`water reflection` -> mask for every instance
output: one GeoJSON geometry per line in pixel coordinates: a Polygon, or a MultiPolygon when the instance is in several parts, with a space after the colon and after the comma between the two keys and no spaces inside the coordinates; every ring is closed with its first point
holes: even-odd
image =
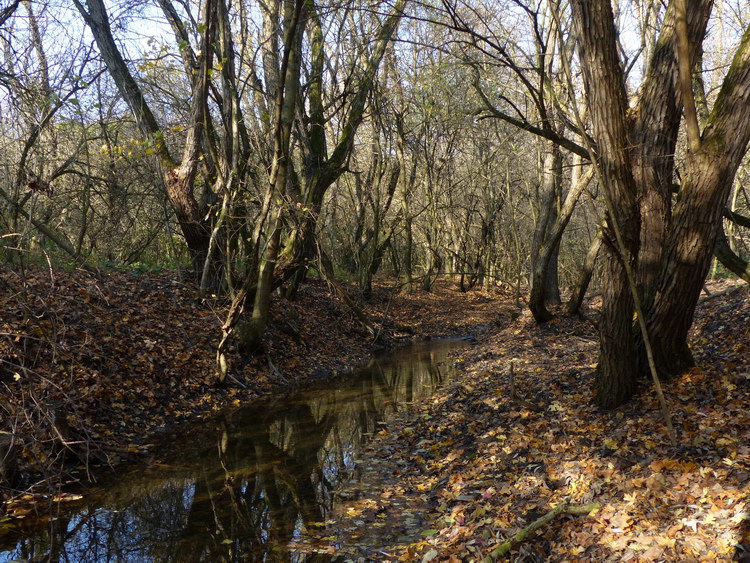
{"type": "Polygon", "coordinates": [[[356,449],[406,403],[427,397],[454,375],[446,354],[462,344],[458,341],[441,341],[415,345],[379,358],[327,389],[308,390],[283,399],[259,401],[181,435],[159,456],[163,463],[131,471],[100,491],[88,495],[88,507],[61,514],[24,537],[0,537],[0,561],[204,561],[219,562],[252,561],[316,562],[332,560],[330,555],[295,552],[289,542],[305,533],[305,526],[324,521],[336,501],[334,490],[339,483],[356,477],[356,449]]]}

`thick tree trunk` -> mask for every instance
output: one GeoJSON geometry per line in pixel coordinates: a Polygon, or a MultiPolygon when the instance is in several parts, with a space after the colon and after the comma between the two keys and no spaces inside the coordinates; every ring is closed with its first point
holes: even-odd
{"type": "MultiPolygon", "coordinates": [[[[695,308],[709,267],[721,212],[704,205],[698,207],[679,206],[675,211],[675,222],[665,249],[665,267],[659,288],[660,292],[649,319],[649,326],[655,358],[660,376],[665,377],[677,375],[694,364],[687,342],[688,331],[692,323],[695,308]]],[[[700,189],[707,192],[716,191],[716,185],[725,175],[719,169],[707,170],[700,173],[694,164],[684,184],[700,182],[700,189]]],[[[704,165],[711,166],[711,162],[704,160],[704,165]]]]}
{"type": "MultiPolygon", "coordinates": [[[[638,188],[641,223],[641,229],[638,265],[638,287],[644,311],[648,311],[656,295],[664,245],[671,222],[672,195],[674,156],[681,116],[682,103],[675,45],[677,36],[675,24],[675,9],[671,4],[667,11],[636,108],[629,113],[631,127],[630,133],[633,174],[638,188]]],[[[688,18],[688,32],[691,42],[690,57],[693,62],[697,60],[713,0],[700,0],[693,5],[688,18]]]]}
{"type": "Polygon", "coordinates": [[[596,383],[595,403],[604,408],[612,408],[626,402],[635,393],[637,366],[632,326],[634,303],[629,284],[625,261],[634,269],[639,243],[639,214],[636,197],[636,187],[629,158],[625,114],[627,99],[616,46],[616,33],[610,0],[574,0],[573,15],[581,46],[581,55],[585,88],[598,150],[597,160],[609,209],[607,222],[614,228],[605,233],[607,253],[604,269],[604,298],[600,328],[600,352],[596,383]],[[621,236],[615,236],[618,228],[621,236]]]}
{"type": "Polygon", "coordinates": [[[664,251],[664,265],[660,279],[657,299],[648,319],[657,366],[661,375],[675,375],[693,364],[687,341],[688,332],[693,320],[694,311],[707,273],[724,209],[737,170],[746,152],[750,135],[750,27],[743,34],[741,43],[725,79],[702,137],[699,150],[689,153],[687,170],[680,190],[681,196],[675,208],[672,227],[664,251]]]}
{"type": "Polygon", "coordinates": [[[198,277],[202,271],[203,264],[207,256],[210,238],[210,226],[203,218],[198,204],[193,195],[193,187],[195,175],[194,171],[185,171],[182,166],[165,171],[164,178],[167,196],[174,211],[190,254],[192,263],[198,277]]]}

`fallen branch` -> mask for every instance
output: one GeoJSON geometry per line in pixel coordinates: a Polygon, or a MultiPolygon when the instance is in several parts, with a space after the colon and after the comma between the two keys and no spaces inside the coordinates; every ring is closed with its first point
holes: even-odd
{"type": "Polygon", "coordinates": [[[527,540],[538,530],[550,522],[556,517],[562,514],[581,515],[587,515],[596,510],[601,509],[601,503],[591,503],[583,505],[571,505],[567,501],[560,504],[543,516],[539,518],[529,525],[521,530],[502,544],[494,549],[489,554],[491,558],[497,558],[508,554],[511,549],[517,545],[527,540]]]}
{"type": "Polygon", "coordinates": [[[747,283],[742,283],[713,293],[709,295],[702,297],[699,301],[701,304],[713,299],[747,288],[747,283]]]}

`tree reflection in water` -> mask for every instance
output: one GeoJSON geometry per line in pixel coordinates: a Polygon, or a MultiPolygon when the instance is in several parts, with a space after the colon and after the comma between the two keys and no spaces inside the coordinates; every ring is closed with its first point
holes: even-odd
{"type": "Polygon", "coordinates": [[[213,562],[254,561],[312,562],[332,560],[330,555],[295,552],[291,540],[304,534],[305,524],[323,522],[334,506],[336,486],[356,475],[355,450],[404,404],[429,396],[453,374],[446,354],[463,343],[455,340],[417,344],[372,361],[330,388],[309,390],[276,400],[259,401],[182,434],[159,456],[165,463],[131,472],[115,481],[102,494],[92,493],[89,507],[36,526],[26,537],[0,538],[0,561],[24,560],[41,561],[209,561],[213,562]]]}

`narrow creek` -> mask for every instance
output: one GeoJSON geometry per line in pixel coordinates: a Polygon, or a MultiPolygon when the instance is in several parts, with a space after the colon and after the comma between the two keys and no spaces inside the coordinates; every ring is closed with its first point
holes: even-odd
{"type": "Polygon", "coordinates": [[[457,375],[448,353],[468,344],[463,340],[453,339],[419,343],[384,354],[327,386],[309,389],[278,398],[259,400],[176,435],[172,441],[158,450],[158,462],[130,469],[117,476],[103,476],[98,485],[88,489],[78,504],[57,506],[53,517],[26,523],[0,534],[0,562],[18,561],[125,562],[158,561],[270,561],[306,562],[334,561],[336,556],[296,552],[297,541],[305,535],[306,527],[324,522],[338,503],[337,486],[358,479],[357,451],[396,413],[412,402],[425,399],[457,375]]]}

